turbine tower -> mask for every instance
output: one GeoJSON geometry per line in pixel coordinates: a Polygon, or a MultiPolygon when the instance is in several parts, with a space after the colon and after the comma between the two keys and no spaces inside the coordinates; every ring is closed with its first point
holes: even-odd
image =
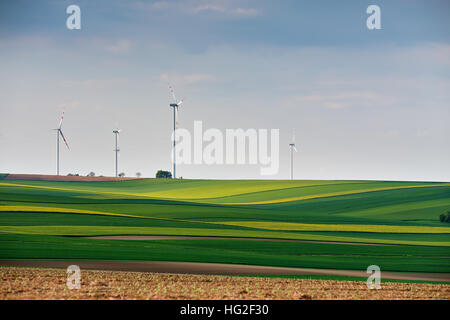
{"type": "Polygon", "coordinates": [[[289,144],[290,152],[290,177],[292,181],[293,179],[293,160],[294,151],[297,152],[297,150],[295,146],[295,134],[293,131],[292,143],[289,144]]]}
{"type": "Polygon", "coordinates": [[[114,129],[113,132],[115,136],[115,150],[114,148],[115,154],[115,176],[118,177],[118,152],[121,150],[118,147],[118,141],[119,133],[122,131],[119,129],[114,129]]]}
{"type": "Polygon", "coordinates": [[[168,83],[169,89],[170,91],[174,100],[174,103],[169,104],[171,105],[169,106],[173,108],[173,179],[176,179],[176,154],[175,150],[176,146],[176,129],[178,125],[177,119],[178,115],[178,107],[183,103],[184,99],[182,99],[178,101],[175,95],[173,87],[169,84],[168,83]]]}
{"type": "Polygon", "coordinates": [[[60,139],[60,134],[63,139],[68,149],[70,150],[70,149],[66,140],[62,132],[61,128],[64,116],[64,112],[63,111],[61,118],[58,128],[53,130],[56,130],[57,134],[57,139],[56,143],[57,147],[57,155],[56,153],[57,160],[56,158],[57,165],[56,172],[59,177],[59,155],[60,149],[59,145],[60,139]]]}

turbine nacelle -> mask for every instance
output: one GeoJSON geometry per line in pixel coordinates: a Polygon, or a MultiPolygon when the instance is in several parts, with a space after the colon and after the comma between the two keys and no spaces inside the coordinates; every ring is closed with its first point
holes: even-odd
{"type": "Polygon", "coordinates": [[[169,84],[168,85],[169,89],[174,101],[174,103],[172,103],[171,102],[170,107],[176,107],[176,108],[180,106],[184,101],[184,99],[182,99],[178,101],[178,100],[175,95],[173,87],[169,84]]]}
{"type": "Polygon", "coordinates": [[[170,107],[174,107],[178,108],[184,101],[184,99],[181,100],[177,103],[172,103],[171,102],[170,107]]]}
{"type": "Polygon", "coordinates": [[[290,145],[288,146],[296,152],[297,152],[297,150],[294,143],[290,143],[292,144],[288,144],[290,145]]]}

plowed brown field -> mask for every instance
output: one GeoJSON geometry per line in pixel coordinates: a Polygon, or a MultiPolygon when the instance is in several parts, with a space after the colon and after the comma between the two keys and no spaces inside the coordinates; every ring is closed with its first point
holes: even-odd
{"type": "Polygon", "coordinates": [[[349,281],[267,278],[192,275],[108,271],[81,271],[81,288],[69,290],[66,285],[67,275],[64,269],[49,269],[0,267],[0,299],[245,299],[370,299],[450,299],[450,285],[442,284],[408,283],[381,283],[381,289],[369,290],[364,281],[349,281]]]}

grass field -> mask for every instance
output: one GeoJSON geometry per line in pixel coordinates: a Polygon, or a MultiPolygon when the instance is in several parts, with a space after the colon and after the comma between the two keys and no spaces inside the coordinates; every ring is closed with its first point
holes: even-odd
{"type": "Polygon", "coordinates": [[[208,262],[310,268],[364,270],[373,263],[386,271],[450,273],[450,224],[439,222],[439,215],[450,210],[450,183],[375,181],[327,181],[183,180],[143,179],[113,182],[95,182],[7,180],[0,174],[0,259],[62,259],[208,262]],[[103,235],[160,235],[284,239],[294,239],[314,242],[290,242],[208,239],[126,240],[95,239],[84,237],[103,235]]]}

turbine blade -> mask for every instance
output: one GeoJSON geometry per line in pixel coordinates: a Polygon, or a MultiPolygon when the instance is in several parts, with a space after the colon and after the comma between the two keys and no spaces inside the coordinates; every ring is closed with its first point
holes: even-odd
{"type": "Polygon", "coordinates": [[[60,129],[63,121],[64,115],[64,111],[63,111],[60,121],[58,128],[59,129],[60,129]]]}
{"type": "Polygon", "coordinates": [[[175,103],[177,102],[177,101],[174,91],[173,87],[169,84],[168,85],[170,92],[171,93],[175,103]]]}
{"type": "Polygon", "coordinates": [[[184,98],[180,100],[177,104],[179,106],[184,102],[184,98]]]}
{"type": "Polygon", "coordinates": [[[59,133],[60,133],[68,149],[70,150],[70,148],[63,134],[61,129],[59,129],[59,133]]]}
{"type": "Polygon", "coordinates": [[[294,146],[293,148],[295,152],[298,152],[296,147],[294,146]]]}

